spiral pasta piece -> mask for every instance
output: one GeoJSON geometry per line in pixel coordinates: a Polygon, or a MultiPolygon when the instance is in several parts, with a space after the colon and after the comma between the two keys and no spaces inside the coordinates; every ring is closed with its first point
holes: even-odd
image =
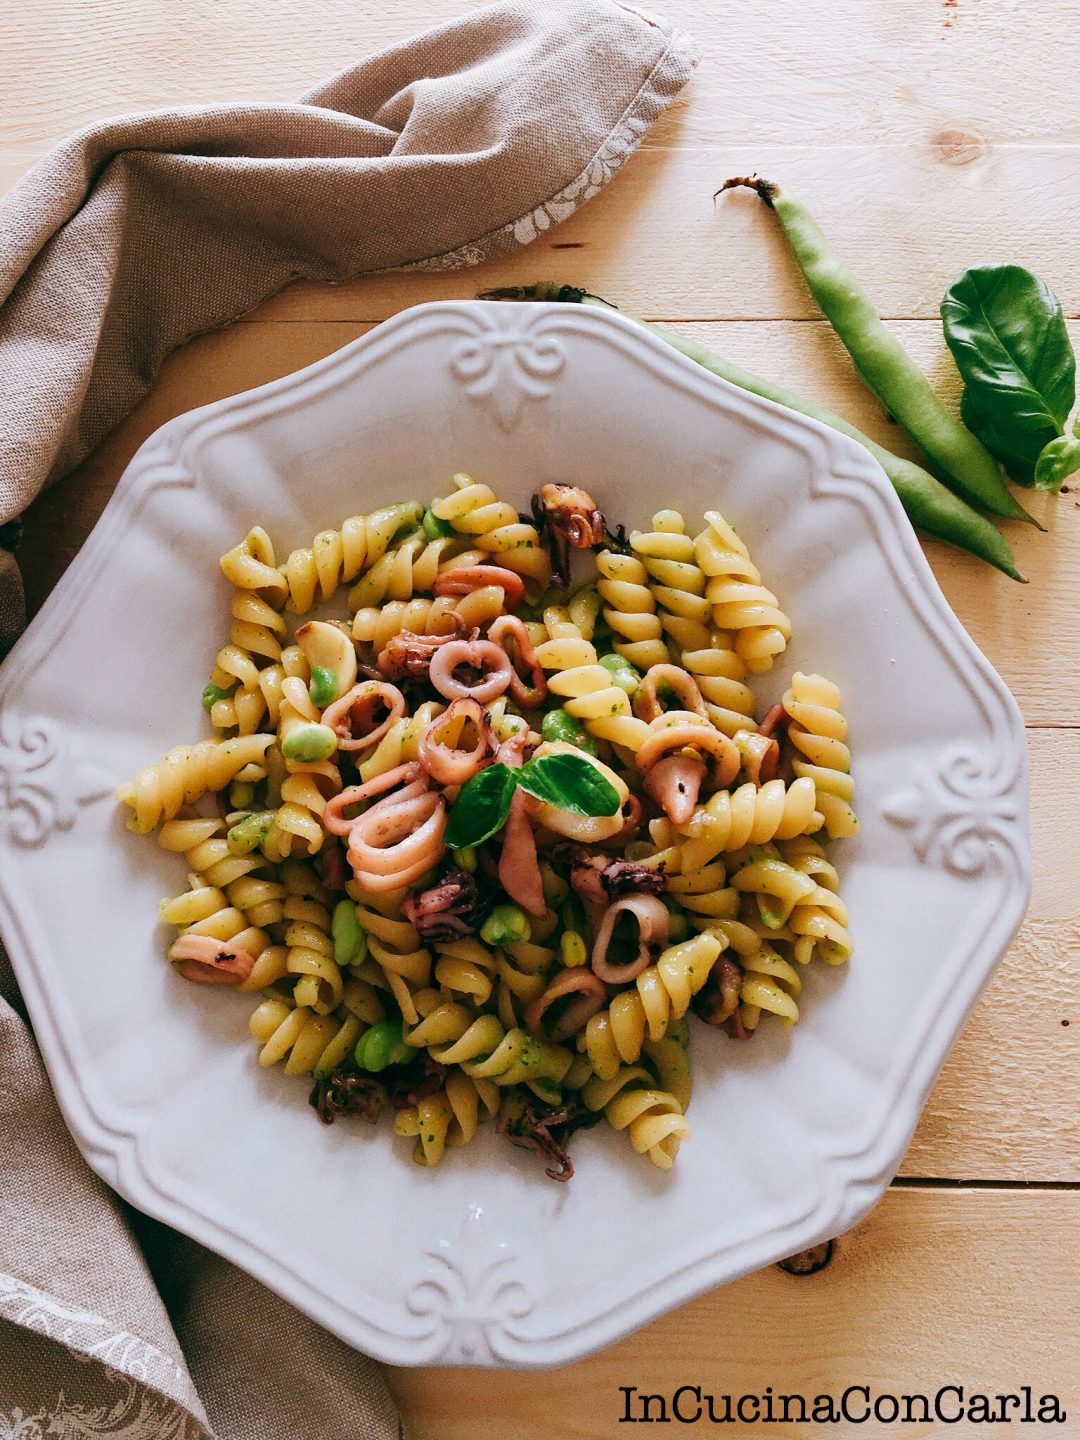
{"type": "Polygon", "coordinates": [[[316,601],[329,601],[340,585],[354,580],[365,567],[370,568],[380,560],[400,532],[417,527],[424,508],[415,500],[382,507],[367,516],[353,516],[344,522],[339,530],[325,530],[316,535],[310,547],[301,547],[293,551],[281,567],[281,576],[284,583],[287,608],[295,614],[306,614],[316,601]]]}
{"type": "Polygon", "coordinates": [[[682,868],[685,872],[702,868],[720,853],[740,850],[749,845],[761,845],[776,839],[788,839],[819,830],[824,820],[816,808],[816,790],[812,780],[801,777],[788,786],[779,778],[759,787],[749,782],[732,791],[719,790],[699,807],[681,831],[686,837],[682,868]]]}
{"type": "MultiPolygon", "coordinates": [[[[254,684],[237,688],[232,695],[215,701],[210,711],[211,722],[216,728],[225,729],[238,727],[241,734],[252,733],[261,723],[276,727],[279,721],[284,681],[293,675],[307,681],[309,670],[300,647],[291,645],[282,648],[278,659],[256,671],[254,684]]],[[[212,681],[228,689],[229,675],[215,667],[212,681]]]]}
{"type": "Polygon", "coordinates": [[[202,936],[243,951],[254,958],[269,947],[269,938],[265,932],[250,924],[244,912],[232,903],[222,889],[205,883],[205,877],[193,872],[189,876],[189,889],[183,894],[162,902],[159,908],[159,917],[164,923],[176,926],[180,935],[202,936]]]}
{"type": "Polygon", "coordinates": [[[667,509],[653,514],[651,531],[631,531],[629,539],[632,549],[642,563],[648,578],[648,585],[657,606],[662,627],[678,657],[683,651],[707,648],[712,640],[711,607],[705,595],[707,580],[696,559],[694,541],[687,533],[682,515],[677,510],[667,509]]]}
{"type": "Polygon", "coordinates": [[[499,500],[489,487],[462,473],[453,475],[454,492],[432,502],[431,511],[438,519],[450,524],[458,534],[471,539],[478,554],[468,552],[456,558],[451,566],[483,563],[500,565],[536,583],[538,588],[545,588],[550,581],[550,563],[535,526],[521,518],[513,506],[499,500]]]}
{"type": "Polygon", "coordinates": [[[643,1066],[629,1066],[621,1069],[610,1079],[593,1078],[581,1091],[586,1104],[592,1110],[603,1110],[606,1120],[617,1130],[628,1130],[631,1143],[637,1152],[646,1155],[659,1169],[670,1170],[682,1141],[690,1137],[690,1128],[678,1099],[672,1093],[653,1088],[653,1076],[643,1066]]]}
{"type": "Polygon", "coordinates": [[[597,554],[596,563],[600,577],[597,583],[597,589],[604,605],[603,616],[613,633],[614,650],[643,671],[654,665],[666,663],[671,658],[662,636],[661,620],[656,613],[656,603],[647,581],[646,569],[638,558],[605,550],[597,554]]]}
{"type": "Polygon", "coordinates": [[[352,624],[352,636],[355,642],[370,645],[377,655],[395,636],[407,631],[416,634],[435,635],[465,633],[485,626],[504,612],[504,592],[498,585],[479,586],[463,596],[447,595],[435,598],[415,594],[411,599],[386,601],[380,605],[366,605],[356,610],[352,624]]]}
{"type": "MultiPolygon", "coordinates": [[[[341,791],[341,777],[337,766],[329,761],[304,761],[285,759],[285,774],[280,783],[281,805],[275,816],[272,849],[277,859],[292,854],[298,840],[304,847],[304,854],[313,855],[321,849],[325,838],[321,817],[327,801],[341,791]]],[[[281,748],[299,726],[320,723],[321,714],[309,695],[305,663],[300,674],[287,675],[282,681],[278,712],[278,741],[281,748]]]]}
{"type": "Polygon", "coordinates": [[[260,1047],[258,1058],[260,1066],[269,1067],[283,1061],[285,1074],[330,1073],[352,1049],[364,1030],[363,1021],[346,1012],[344,1016],[319,1013],[307,1007],[293,1005],[283,998],[273,996],[263,1000],[249,1018],[249,1031],[260,1047]]]}
{"type": "Polygon", "coordinates": [[[422,1018],[415,997],[431,984],[432,954],[422,943],[418,932],[412,924],[400,918],[401,902],[407,892],[400,890],[377,894],[361,893],[351,881],[348,888],[353,898],[360,897],[356,912],[358,923],[368,936],[369,960],[358,971],[359,977],[389,991],[406,1025],[415,1027],[422,1018]]]}
{"type": "Polygon", "coordinates": [[[739,961],[744,975],[739,988],[740,1016],[744,1029],[750,1031],[756,1029],[763,1012],[776,1015],[789,1027],[794,1025],[800,1016],[796,1001],[802,987],[798,971],[771,946],[760,945],[739,961]]]}
{"type": "Polygon", "coordinates": [[[819,887],[806,875],[799,872],[783,860],[775,846],[771,845],[752,848],[743,864],[734,870],[730,881],[737,890],[754,896],[761,918],[769,928],[778,929],[787,923],[796,905],[806,901],[819,887]]]}
{"type": "Polygon", "coordinates": [[[288,596],[288,583],[276,567],[275,550],[267,532],[261,527],[254,527],[239,543],[220,558],[220,566],[227,579],[241,591],[252,592],[263,599],[275,609],[280,609],[288,596]]]}
{"type": "Polygon", "coordinates": [[[447,1147],[456,1147],[467,1143],[474,1137],[481,1122],[498,1113],[500,1092],[492,1083],[453,1071],[447,1077],[443,1088],[433,1095],[421,1097],[416,1104],[399,1112],[394,1123],[395,1134],[416,1139],[413,1156],[416,1163],[430,1168],[442,1159],[447,1147]]]}
{"type": "Polygon", "coordinates": [[[847,963],[854,947],[848,928],[848,913],[846,905],[833,890],[822,884],[816,884],[812,892],[795,904],[787,922],[794,936],[793,955],[798,963],[805,964],[815,957],[831,965],[847,963]]]}
{"type": "Polygon", "coordinates": [[[437,946],[434,977],[437,984],[452,995],[465,997],[467,1001],[481,1006],[490,999],[494,988],[497,959],[492,951],[472,935],[455,941],[445,942],[437,946]]]}
{"type": "Polygon", "coordinates": [[[211,724],[220,729],[238,728],[241,734],[254,734],[268,709],[268,700],[262,678],[265,670],[281,663],[282,641],[286,634],[286,623],[270,603],[254,592],[235,589],[230,607],[233,618],[229,643],[218,652],[211,677],[212,684],[223,690],[233,692],[215,700],[210,709],[211,724]]]}
{"type": "Polygon", "coordinates": [[[490,1081],[499,1087],[524,1084],[545,1100],[557,1099],[562,1081],[575,1058],[568,1049],[536,1036],[517,1026],[506,1028],[497,1016],[487,1013],[479,1016],[451,1043],[442,1047],[432,1047],[431,1054],[441,1064],[458,1066],[474,1079],[490,1081]]]}
{"type": "Polygon", "coordinates": [[[594,1015],[585,1026],[584,1047],[596,1073],[602,1079],[612,1078],[622,1063],[633,1063],[639,1058],[646,1036],[655,1042],[663,1037],[672,1021],[681,1019],[689,1009],[691,1000],[704,986],[723,947],[716,935],[705,931],[664,950],[657,961],[637,976],[633,986],[614,996],[607,1010],[594,1015]]]}
{"type": "Polygon", "coordinates": [[[839,708],[840,692],[837,686],[820,676],[796,672],[781,704],[793,721],[788,729],[789,740],[802,758],[794,759],[793,768],[798,776],[811,778],[817,790],[817,807],[823,815],[825,828],[831,839],[847,837],[858,833],[859,823],[851,804],[854,792],[850,751],[846,743],[847,723],[839,708]]]}
{"type": "Polygon", "coordinates": [[[182,807],[192,805],[206,792],[221,790],[249,768],[260,776],[265,773],[262,764],[266,751],[276,738],[271,734],[256,734],[220,740],[208,739],[195,744],[173,747],[158,764],[143,768],[131,783],[117,789],[117,798],[132,809],[128,827],[140,834],[155,828],[160,821],[172,819],[182,807]]]}
{"type": "Polygon", "coordinates": [[[376,606],[387,600],[401,602],[410,600],[418,593],[432,591],[441,566],[461,547],[455,537],[441,537],[430,541],[420,532],[416,532],[395,545],[361,575],[350,591],[348,599],[349,608],[354,611],[367,607],[376,606]]]}
{"type": "Polygon", "coordinates": [[[807,875],[820,885],[834,892],[839,891],[839,874],[828,858],[820,839],[807,834],[782,842],[778,848],[783,859],[796,870],[807,875]]]}
{"type": "Polygon", "coordinates": [[[775,595],[761,584],[760,572],[750,559],[746,546],[719,512],[709,511],[705,513],[706,528],[694,541],[697,564],[708,578],[706,596],[713,608],[713,621],[718,630],[733,632],[735,649],[752,673],[762,673],[770,668],[776,656],[784,651],[791,636],[791,626],[775,595]]]}
{"type": "Polygon", "coordinates": [[[292,992],[297,1007],[308,1008],[321,1015],[328,1014],[342,1002],[345,977],[336,961],[331,933],[331,918],[326,893],[313,875],[302,865],[292,864],[283,870],[287,894],[283,903],[284,943],[287,949],[286,973],[298,977],[292,992]]]}
{"type": "Polygon", "coordinates": [[[564,609],[551,606],[543,615],[549,639],[536,647],[537,660],[548,675],[548,690],[561,698],[568,713],[582,720],[591,734],[635,752],[649,735],[649,726],[634,715],[627,692],[613,682],[611,674],[599,664],[595,647],[583,637],[564,609]]]}

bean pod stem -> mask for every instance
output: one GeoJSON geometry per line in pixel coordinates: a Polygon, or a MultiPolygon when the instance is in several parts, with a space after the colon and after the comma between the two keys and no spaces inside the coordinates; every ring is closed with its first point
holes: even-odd
{"type": "Polygon", "coordinates": [[[926,377],[882,321],[856,275],[836,257],[819,225],[802,202],[774,183],[757,177],[738,176],[727,179],[716,194],[738,187],[751,188],[775,214],[813,296],[853,360],[861,378],[923,450],[951,488],[1000,517],[1037,523],[1008,490],[998,465],[980,441],[942,405],[926,377]]]}
{"type": "MultiPolygon", "coordinates": [[[[862,445],[876,459],[892,484],[912,524],[926,535],[945,541],[993,565],[1014,580],[1026,583],[1026,578],[1018,569],[1009,543],[993,523],[914,462],[894,455],[836,414],[746,370],[691,339],[618,311],[711,373],[744,390],[822,423],[862,445]]],[[[579,288],[552,282],[542,282],[529,286],[508,287],[483,293],[479,298],[487,299],[576,303],[617,310],[612,304],[579,288]]]]}

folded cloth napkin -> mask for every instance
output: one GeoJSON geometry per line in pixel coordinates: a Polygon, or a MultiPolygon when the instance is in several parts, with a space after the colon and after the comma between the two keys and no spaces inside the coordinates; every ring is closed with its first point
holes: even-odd
{"type": "MultiPolygon", "coordinates": [[[[227,322],[299,277],[340,281],[389,266],[468,266],[526,243],[593,195],[620,166],[691,74],[697,55],[689,38],[610,0],[523,0],[491,6],[361,62],[295,103],[186,108],[117,119],[85,130],[47,156],[0,203],[0,655],[23,623],[22,593],[13,557],[18,514],[46,484],[74,467],[149,388],[165,355],[186,338],[227,322]]],[[[0,1437],[123,1436],[125,1440],[268,1440],[398,1436],[400,1423],[377,1369],[231,1266],[124,1208],[83,1164],[62,1124],[0,949],[0,1437]]]]}

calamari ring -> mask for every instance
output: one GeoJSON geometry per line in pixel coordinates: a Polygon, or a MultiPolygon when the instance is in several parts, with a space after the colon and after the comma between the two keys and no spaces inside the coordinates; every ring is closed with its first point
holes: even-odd
{"type": "Polygon", "coordinates": [[[690,712],[671,711],[651,722],[649,735],[644,741],[636,756],[637,767],[644,772],[665,756],[682,749],[690,749],[705,755],[710,765],[714,785],[719,788],[728,787],[737,775],[741,764],[739,752],[732,740],[724,734],[701,722],[700,718],[690,712]]]}
{"type": "Polygon", "coordinates": [[[460,785],[479,772],[494,754],[497,746],[489,714],[474,696],[456,698],[443,713],[432,720],[419,740],[418,749],[419,761],[434,780],[443,785],[460,785]],[[472,750],[461,749],[454,743],[446,743],[439,737],[448,731],[453,732],[455,743],[468,719],[474,722],[477,734],[476,743],[472,750]]]}
{"type": "Polygon", "coordinates": [[[659,663],[648,668],[634,698],[635,713],[641,718],[650,722],[666,713],[658,692],[661,685],[673,691],[685,712],[699,716],[703,721],[710,722],[705,702],[695,678],[681,667],[667,663],[659,663]]]}
{"type": "Polygon", "coordinates": [[[510,694],[518,704],[527,709],[538,709],[547,698],[548,688],[544,670],[538,661],[532,641],[524,624],[517,616],[503,615],[496,618],[489,627],[488,639],[506,649],[504,636],[515,639],[520,662],[531,672],[532,686],[527,686],[514,667],[509,685],[510,694]]]}
{"type": "Polygon", "coordinates": [[[582,1030],[590,1019],[602,1009],[608,998],[607,987],[593,972],[583,966],[561,971],[542,993],[528,1004],[523,1013],[525,1025],[533,1034],[540,1034],[543,1017],[552,1004],[558,1000],[577,993],[579,998],[568,1004],[548,1033],[554,1041],[563,1041],[582,1030]]]}
{"type": "Polygon", "coordinates": [[[777,777],[779,769],[780,747],[777,740],[758,731],[738,730],[733,738],[741,757],[747,779],[760,786],[777,777]]]}
{"type": "Polygon", "coordinates": [[[626,983],[635,979],[652,963],[649,944],[666,945],[669,933],[670,913],[662,900],[656,895],[635,894],[623,897],[611,904],[602,916],[597,932],[591,960],[592,972],[603,982],[614,985],[626,983]],[[639,933],[638,957],[625,964],[618,965],[607,961],[607,951],[620,913],[632,913],[637,921],[639,933]]]}
{"type": "Polygon", "coordinates": [[[339,748],[344,751],[359,751],[373,747],[384,737],[394,723],[406,714],[406,699],[396,687],[386,681],[366,680],[354,686],[325,709],[322,716],[322,723],[331,727],[338,737],[339,748]],[[382,722],[374,723],[374,708],[380,701],[388,708],[389,713],[382,722]],[[365,733],[357,737],[353,732],[356,724],[373,726],[365,733]]]}
{"type": "Polygon", "coordinates": [[[345,809],[385,792],[400,784],[405,787],[393,799],[405,799],[424,792],[428,787],[429,782],[427,774],[418,762],[409,762],[384,773],[363,784],[348,787],[327,801],[322,815],[323,825],[329,833],[338,836],[348,836],[359,817],[346,818],[343,813],[345,809]]]}
{"type": "Polygon", "coordinates": [[[348,856],[358,887],[367,893],[379,893],[397,889],[416,881],[439,862],[445,853],[443,838],[447,822],[446,802],[441,794],[425,790],[420,793],[389,796],[374,805],[354,822],[349,833],[348,856]]]}
{"type": "Polygon", "coordinates": [[[437,576],[433,588],[434,597],[466,595],[477,589],[492,586],[502,589],[507,609],[513,610],[524,599],[525,589],[523,578],[505,567],[493,565],[470,565],[446,570],[437,576]]]}
{"type": "Polygon", "coordinates": [[[169,950],[168,957],[183,978],[198,983],[214,985],[239,985],[248,979],[255,964],[255,958],[244,949],[232,946],[227,942],[204,935],[188,934],[179,937],[169,950]]]}
{"type": "Polygon", "coordinates": [[[499,645],[483,640],[454,640],[433,653],[429,669],[429,678],[435,689],[446,698],[452,700],[471,697],[483,704],[495,699],[507,689],[515,673],[509,657],[499,645]],[[455,678],[454,671],[461,666],[467,666],[486,671],[482,679],[473,684],[467,684],[455,678]]]}

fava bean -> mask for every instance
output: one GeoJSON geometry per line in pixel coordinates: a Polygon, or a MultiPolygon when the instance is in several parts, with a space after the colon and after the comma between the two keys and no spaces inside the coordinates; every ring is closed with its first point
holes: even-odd
{"type": "Polygon", "coordinates": [[[404,1042],[402,1034],[402,1022],[398,1020],[385,1020],[372,1026],[362,1035],[355,1048],[355,1060],[360,1069],[376,1074],[391,1065],[408,1063],[418,1052],[404,1042]]]}
{"type": "Polygon", "coordinates": [[[439,538],[453,536],[455,533],[453,525],[448,521],[443,520],[436,516],[431,509],[425,509],[421,527],[424,534],[429,540],[435,540],[439,538]]]}
{"type": "Polygon", "coordinates": [[[281,743],[281,753],[286,760],[308,763],[315,763],[329,759],[337,748],[337,736],[330,726],[312,722],[305,722],[295,726],[281,743]]]}
{"type": "Polygon", "coordinates": [[[589,734],[582,722],[561,707],[547,712],[544,716],[541,725],[542,738],[550,742],[560,741],[571,744],[594,757],[598,755],[598,748],[595,740],[589,734]]]}
{"type": "Polygon", "coordinates": [[[633,696],[639,688],[642,676],[633,664],[616,652],[599,657],[599,663],[611,676],[615,684],[629,696],[633,696]]]}
{"type": "Polygon", "coordinates": [[[215,704],[220,700],[230,698],[235,692],[237,685],[226,688],[221,687],[211,681],[204,689],[202,693],[201,702],[205,711],[210,712],[215,704]]]}
{"type": "Polygon", "coordinates": [[[275,811],[251,812],[229,829],[226,839],[231,854],[239,856],[247,855],[265,841],[275,818],[275,811]]]}
{"type": "Polygon", "coordinates": [[[513,905],[501,905],[495,907],[490,916],[485,920],[480,932],[481,939],[487,944],[496,948],[504,945],[529,942],[531,935],[531,927],[528,917],[520,907],[513,905]]]}
{"type": "Polygon", "coordinates": [[[324,709],[338,697],[339,686],[337,677],[333,670],[323,666],[313,666],[309,690],[313,702],[320,710],[324,709]]]}
{"type": "Polygon", "coordinates": [[[229,803],[232,809],[237,810],[247,809],[253,804],[256,788],[254,784],[250,782],[233,781],[229,789],[229,803]]]}
{"type": "Polygon", "coordinates": [[[367,956],[368,948],[366,932],[359,923],[354,902],[348,899],[338,901],[332,914],[331,931],[334,947],[334,959],[339,966],[347,966],[361,963],[367,956]]]}

